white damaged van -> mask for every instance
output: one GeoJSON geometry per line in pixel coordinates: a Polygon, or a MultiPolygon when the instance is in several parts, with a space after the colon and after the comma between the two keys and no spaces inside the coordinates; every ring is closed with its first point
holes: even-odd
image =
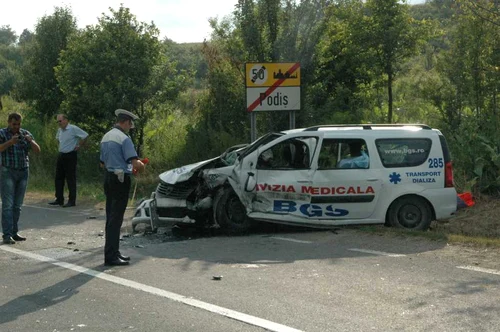
{"type": "Polygon", "coordinates": [[[441,132],[426,125],[394,124],[367,125],[327,125],[270,133],[247,145],[233,147],[218,157],[164,172],[160,176],[160,183],[150,199],[144,200],[137,208],[132,224],[146,223],[154,229],[179,224],[195,224],[200,226],[221,228],[230,233],[240,233],[249,230],[254,223],[261,221],[324,228],[340,225],[369,224],[384,224],[411,230],[427,230],[432,220],[449,219],[457,210],[457,197],[453,182],[452,163],[446,141],[441,132]]]}

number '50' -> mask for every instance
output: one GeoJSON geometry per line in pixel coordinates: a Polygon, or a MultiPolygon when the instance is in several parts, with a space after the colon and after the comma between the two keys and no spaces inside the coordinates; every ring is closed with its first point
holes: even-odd
{"type": "Polygon", "coordinates": [[[429,168],[443,168],[444,166],[443,158],[428,158],[429,168]]]}

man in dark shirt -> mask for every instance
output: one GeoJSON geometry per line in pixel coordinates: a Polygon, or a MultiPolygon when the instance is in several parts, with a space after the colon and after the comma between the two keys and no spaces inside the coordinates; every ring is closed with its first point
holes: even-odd
{"type": "Polygon", "coordinates": [[[31,149],[36,153],[40,153],[40,148],[29,131],[21,128],[22,116],[17,113],[11,113],[8,117],[8,127],[0,129],[0,152],[2,165],[1,170],[0,186],[2,203],[2,218],[3,244],[15,244],[15,241],[23,241],[27,239],[18,234],[18,223],[27,185],[29,172],[29,162],[28,153],[31,149]]]}

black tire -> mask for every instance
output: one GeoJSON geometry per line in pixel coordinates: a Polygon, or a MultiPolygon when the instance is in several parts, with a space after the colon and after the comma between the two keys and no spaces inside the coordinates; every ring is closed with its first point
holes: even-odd
{"type": "Polygon", "coordinates": [[[235,192],[231,187],[225,187],[220,189],[215,200],[214,213],[214,219],[219,225],[222,231],[231,234],[242,234],[248,232],[253,225],[252,220],[248,218],[246,209],[235,192]]]}
{"type": "Polygon", "coordinates": [[[407,197],[402,197],[393,202],[388,212],[389,223],[394,227],[412,230],[417,230],[424,231],[429,228],[432,220],[432,211],[427,202],[422,198],[415,196],[405,196],[407,197]]]}

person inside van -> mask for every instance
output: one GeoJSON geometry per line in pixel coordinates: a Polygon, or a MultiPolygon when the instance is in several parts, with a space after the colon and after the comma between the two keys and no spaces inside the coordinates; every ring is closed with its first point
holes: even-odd
{"type": "Polygon", "coordinates": [[[337,165],[337,168],[349,168],[353,169],[360,168],[369,168],[369,157],[362,149],[363,141],[354,141],[347,144],[349,144],[350,157],[342,159],[337,165]]]}

